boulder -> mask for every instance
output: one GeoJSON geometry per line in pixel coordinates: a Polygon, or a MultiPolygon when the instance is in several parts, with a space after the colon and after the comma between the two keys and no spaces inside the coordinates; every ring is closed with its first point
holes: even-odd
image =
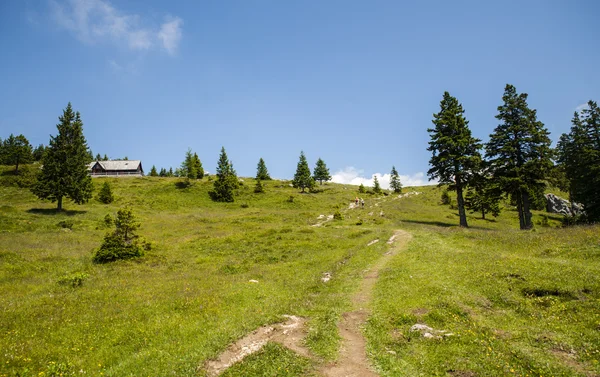
{"type": "Polygon", "coordinates": [[[551,193],[549,194],[545,194],[546,202],[546,208],[547,212],[560,214],[568,216],[578,215],[582,213],[582,205],[577,203],[573,203],[573,211],[570,202],[551,193]]]}

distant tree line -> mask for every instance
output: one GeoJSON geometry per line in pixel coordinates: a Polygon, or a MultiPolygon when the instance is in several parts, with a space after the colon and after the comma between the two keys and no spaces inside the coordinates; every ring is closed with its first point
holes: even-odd
{"type": "Polygon", "coordinates": [[[484,219],[487,212],[497,217],[500,210],[499,203],[502,197],[507,197],[517,209],[521,229],[529,229],[533,227],[531,210],[544,208],[544,189],[550,184],[565,188],[569,193],[571,201],[582,202],[585,212],[580,221],[592,222],[600,220],[600,111],[595,101],[589,101],[587,109],[575,113],[570,132],[562,135],[556,149],[551,148],[550,134],[542,122],[537,119],[537,111],[527,105],[527,93],[518,93],[515,87],[507,84],[496,117],[499,123],[486,144],[472,136],[462,106],[456,98],[445,92],[440,103],[440,111],[433,115],[434,128],[429,128],[430,138],[428,150],[432,152],[428,176],[456,192],[460,226],[467,227],[466,210],[481,213],[484,219]]]}

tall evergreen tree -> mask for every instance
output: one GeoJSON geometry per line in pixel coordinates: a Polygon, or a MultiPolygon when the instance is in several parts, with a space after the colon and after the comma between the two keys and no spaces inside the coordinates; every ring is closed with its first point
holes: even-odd
{"type": "Polygon", "coordinates": [[[467,120],[463,115],[465,111],[456,98],[445,92],[440,103],[440,111],[434,115],[432,122],[436,127],[428,130],[431,138],[428,149],[433,155],[429,162],[431,166],[428,172],[429,179],[438,179],[440,186],[448,184],[450,189],[456,191],[459,216],[459,223],[461,227],[468,227],[464,202],[463,192],[471,180],[474,173],[481,161],[480,149],[481,145],[480,140],[472,137],[467,120]]]}
{"type": "Polygon", "coordinates": [[[256,179],[259,180],[271,180],[271,178],[269,174],[265,163],[263,159],[264,158],[260,158],[257,166],[257,170],[256,179]]]}
{"type": "Polygon", "coordinates": [[[311,175],[310,169],[303,151],[301,151],[299,161],[297,165],[297,169],[292,182],[294,188],[302,188],[302,193],[304,193],[306,188],[310,188],[314,186],[314,181],[311,175]]]}
{"type": "Polygon", "coordinates": [[[399,175],[395,167],[396,166],[393,166],[391,171],[390,178],[390,187],[393,191],[395,193],[401,193],[402,189],[402,186],[399,175]]]}
{"type": "Polygon", "coordinates": [[[42,168],[36,183],[32,188],[32,192],[41,199],[48,199],[57,203],[57,211],[62,210],[63,197],[67,197],[77,204],[86,203],[92,196],[93,185],[88,172],[88,150],[86,140],[83,134],[83,125],[79,112],[74,112],[69,102],[57,124],[58,134],[50,139],[49,145],[42,159],[42,168]]]}
{"type": "Polygon", "coordinates": [[[486,155],[495,181],[501,191],[511,196],[517,207],[520,223],[520,229],[529,229],[533,228],[531,209],[531,193],[536,192],[545,186],[545,180],[552,166],[549,133],[542,122],[537,120],[536,110],[528,108],[526,93],[518,94],[514,86],[507,84],[502,98],[504,103],[498,107],[499,114],[495,116],[501,122],[490,136],[490,140],[486,145],[486,155]]]}
{"type": "Polygon", "coordinates": [[[102,161],[102,158],[100,154],[98,152],[95,157],[95,161],[102,161]]]}
{"type": "Polygon", "coordinates": [[[12,133],[3,143],[3,163],[7,165],[15,165],[15,173],[18,174],[19,163],[20,164],[30,163],[33,159],[32,152],[32,148],[29,142],[23,134],[15,136],[12,133]]]}
{"type": "Polygon", "coordinates": [[[313,177],[315,181],[319,181],[321,186],[323,183],[323,181],[328,181],[332,178],[330,174],[329,170],[326,166],[325,162],[320,158],[316,161],[316,165],[313,173],[313,177]]]}
{"type": "Polygon", "coordinates": [[[167,175],[169,177],[173,177],[174,175],[174,173],[172,167],[170,167],[168,172],[167,175]]]}
{"type": "Polygon", "coordinates": [[[104,161],[109,161],[109,158],[105,153],[102,159],[104,161]]]}
{"type": "Polygon", "coordinates": [[[559,163],[564,169],[568,184],[571,200],[583,204],[585,213],[585,220],[592,222],[600,222],[600,109],[596,102],[589,100],[588,107],[579,113],[575,112],[570,132],[561,136],[557,147],[559,163]]]}
{"type": "Polygon", "coordinates": [[[373,192],[376,194],[381,194],[382,190],[380,184],[376,175],[373,175],[373,192]]]}
{"type": "Polygon", "coordinates": [[[489,174],[482,169],[479,173],[475,174],[469,186],[465,199],[465,207],[472,213],[476,212],[481,213],[483,219],[485,219],[486,214],[490,213],[496,218],[500,212],[500,205],[501,193],[489,174]]]}
{"type": "Polygon", "coordinates": [[[185,158],[181,165],[179,172],[179,176],[186,177],[190,179],[196,179],[197,175],[197,174],[194,168],[194,161],[192,152],[190,148],[188,148],[187,152],[186,150],[185,158]]]}
{"type": "Polygon", "coordinates": [[[221,202],[233,202],[235,198],[235,189],[239,187],[238,179],[232,164],[228,158],[224,147],[222,147],[216,171],[216,175],[217,179],[214,181],[213,190],[208,193],[214,201],[221,202]]]}
{"type": "Polygon", "coordinates": [[[194,153],[193,159],[193,163],[195,171],[196,171],[196,178],[198,179],[202,179],[204,176],[204,171],[203,166],[197,154],[198,153],[194,153]]]}
{"type": "Polygon", "coordinates": [[[155,165],[153,165],[150,172],[150,176],[154,177],[158,176],[158,173],[156,168],[155,165]]]}
{"type": "Polygon", "coordinates": [[[165,177],[167,176],[167,172],[165,168],[161,168],[159,174],[160,177],[165,177]]]}

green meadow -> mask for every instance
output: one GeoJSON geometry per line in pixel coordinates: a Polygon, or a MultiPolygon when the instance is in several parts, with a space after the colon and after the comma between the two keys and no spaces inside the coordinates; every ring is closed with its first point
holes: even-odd
{"type": "MultiPolygon", "coordinates": [[[[0,186],[0,376],[205,376],[204,363],[220,354],[231,343],[263,325],[281,322],[286,314],[308,318],[306,345],[316,358],[306,359],[274,343],[227,370],[223,376],[316,376],[320,365],[335,360],[341,343],[336,327],[341,315],[351,307],[351,299],[366,270],[390,249],[385,241],[399,228],[414,236],[406,248],[397,253],[381,274],[375,288],[372,314],[364,329],[370,361],[382,376],[599,376],[600,370],[600,225],[562,228],[559,216],[534,213],[534,231],[518,231],[518,216],[507,204],[498,219],[482,220],[479,214],[469,215],[469,229],[459,229],[457,211],[439,204],[442,189],[434,186],[405,188],[403,193],[420,192],[406,197],[364,195],[365,209],[349,209],[358,187],[331,183],[319,186],[320,192],[301,194],[285,181],[266,181],[264,194],[253,193],[255,179],[244,178],[234,203],[214,203],[207,195],[213,184],[206,177],[187,187],[180,178],[94,178],[95,194],[104,182],[110,181],[116,200],[107,206],[94,199],[80,206],[65,201],[65,211],[57,213],[53,203],[39,201],[29,190],[13,185],[0,186]],[[138,233],[152,246],[141,258],[104,264],[92,264],[92,256],[108,230],[103,218],[130,206],[142,224],[138,233]],[[453,335],[428,340],[409,328],[419,322],[453,335]],[[316,226],[319,215],[332,215],[338,210],[343,217],[316,226]],[[320,280],[327,271],[333,278],[326,284],[320,280]]],[[[11,184],[4,169],[2,181],[11,184]]]]}

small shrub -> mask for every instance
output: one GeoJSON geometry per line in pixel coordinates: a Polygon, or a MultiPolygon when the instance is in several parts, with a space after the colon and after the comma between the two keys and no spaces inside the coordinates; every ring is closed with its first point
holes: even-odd
{"type": "Polygon", "coordinates": [[[358,189],[358,192],[361,193],[366,193],[366,190],[363,184],[361,183],[358,189]]]}
{"type": "Polygon", "coordinates": [[[363,221],[364,220],[360,219],[356,222],[356,226],[357,224],[358,226],[363,225],[363,221]]]}
{"type": "Polygon", "coordinates": [[[294,196],[292,195],[291,194],[287,200],[287,202],[292,203],[294,202],[294,196]]]}
{"type": "Polygon", "coordinates": [[[110,184],[108,182],[104,182],[104,183],[98,195],[98,200],[103,203],[106,204],[112,203],[114,200],[114,198],[110,184]]]}
{"type": "Polygon", "coordinates": [[[342,214],[341,214],[339,210],[336,210],[336,211],[333,216],[334,219],[337,220],[343,220],[342,214]]]}
{"type": "Polygon", "coordinates": [[[245,202],[241,204],[241,208],[249,208],[249,204],[245,202]]]}
{"type": "Polygon", "coordinates": [[[444,190],[441,195],[441,204],[444,205],[448,205],[451,203],[451,199],[448,191],[446,190],[444,190]]]}
{"type": "Polygon", "coordinates": [[[71,220],[63,220],[59,222],[58,223],[57,225],[62,228],[72,230],[73,226],[74,226],[74,222],[71,220]]]}
{"type": "Polygon", "coordinates": [[[263,193],[265,192],[264,187],[261,182],[261,180],[257,180],[254,190],[254,193],[263,193]]]}
{"type": "Polygon", "coordinates": [[[89,277],[86,273],[80,273],[82,272],[78,273],[77,273],[69,275],[65,275],[60,278],[59,278],[58,282],[60,285],[64,285],[69,286],[73,288],[76,288],[82,286],[84,281],[89,277]]]}
{"type": "Polygon", "coordinates": [[[131,209],[126,208],[118,211],[116,219],[114,221],[115,227],[114,231],[105,235],[102,245],[95,253],[93,257],[93,262],[98,263],[106,263],[121,259],[128,259],[143,256],[141,243],[138,235],[134,233],[140,226],[131,209]]]}
{"type": "Polygon", "coordinates": [[[104,218],[103,220],[104,224],[106,227],[110,227],[112,226],[114,222],[112,216],[109,214],[107,214],[104,218]]]}

